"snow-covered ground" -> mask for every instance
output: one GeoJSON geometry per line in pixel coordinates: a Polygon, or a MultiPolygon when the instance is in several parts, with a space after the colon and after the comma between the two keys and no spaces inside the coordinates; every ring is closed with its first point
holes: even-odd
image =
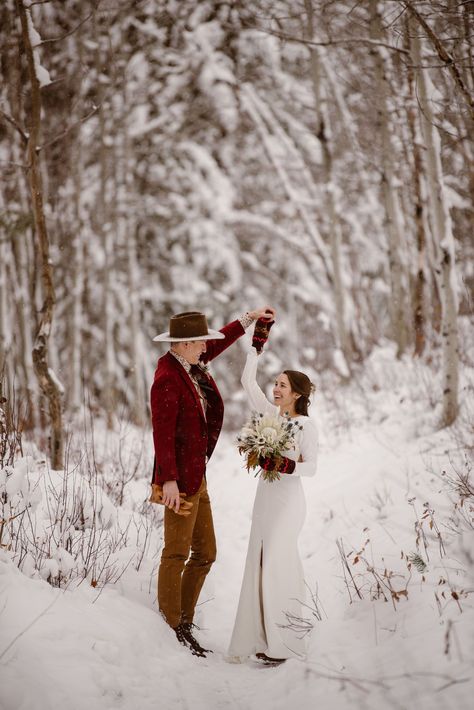
{"type": "MultiPolygon", "coordinates": [[[[453,431],[434,431],[433,414],[423,397],[413,396],[416,369],[404,363],[382,366],[373,369],[382,380],[365,399],[364,409],[354,397],[354,389],[347,390],[346,427],[336,426],[337,411],[330,403],[327,391],[314,409],[322,435],[318,476],[304,481],[308,513],[300,542],[308,588],[317,597],[317,609],[309,603],[306,619],[313,623],[307,662],[292,660],[275,669],[227,663],[225,658],[237,603],[246,550],[256,480],[245,471],[231,435],[223,435],[209,466],[208,480],[212,498],[219,556],[205,584],[197,611],[198,638],[215,652],[200,660],[181,647],[156,611],[155,588],[160,548],[159,515],[155,515],[153,531],[138,511],[148,492],[148,463],[143,460],[133,480],[126,484],[123,504],[115,515],[114,496],[94,498],[101,513],[101,541],[112,535],[116,542],[109,566],[114,583],[93,587],[90,582],[101,570],[93,570],[80,585],[73,579],[58,590],[35,573],[31,559],[20,573],[6,548],[0,550],[0,707],[4,710],[88,710],[168,708],[238,709],[381,708],[459,710],[471,707],[474,688],[473,529],[460,534],[462,510],[454,510],[455,493],[448,495],[442,472],[463,471],[465,451],[453,431]],[[428,567],[422,572],[406,560],[418,547],[418,551],[428,567]],[[405,372],[405,379],[394,384],[399,372],[405,372]],[[338,541],[348,564],[343,566],[338,541]],[[409,402],[403,389],[412,391],[409,402]]],[[[105,469],[106,450],[118,449],[117,437],[106,438],[98,432],[96,438],[99,478],[114,475],[105,469]]],[[[61,474],[44,475],[44,466],[28,460],[30,487],[35,480],[48,480],[49,491],[60,489],[61,474]]],[[[38,541],[52,519],[44,492],[36,510],[38,541]]],[[[62,555],[41,572],[54,575],[62,567],[67,581],[68,560],[62,555]]],[[[128,430],[128,456],[142,446],[136,431],[128,430]]],[[[84,527],[91,525],[90,510],[84,507],[84,527]]]]}

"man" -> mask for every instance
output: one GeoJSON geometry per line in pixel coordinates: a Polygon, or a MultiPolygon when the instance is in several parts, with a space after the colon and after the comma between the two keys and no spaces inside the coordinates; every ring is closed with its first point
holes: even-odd
{"type": "Polygon", "coordinates": [[[174,629],[179,642],[189,648],[194,655],[205,656],[206,652],[192,634],[195,607],[205,578],[216,556],[216,546],[211,508],[206,482],[206,465],[216,445],[222,425],[224,405],[216,384],[205,368],[205,364],[219,355],[238,339],[253,322],[263,323],[273,321],[274,309],[267,307],[261,310],[252,311],[225,326],[218,332],[209,329],[205,315],[197,312],[186,312],[171,317],[168,332],[155,336],[154,341],[173,343],[169,352],[159,359],[151,391],[151,407],[155,453],[155,460],[152,483],[162,485],[162,500],[165,505],[164,522],[164,543],[158,577],[158,596],[159,608],[168,624],[174,629]],[[181,496],[192,505],[186,515],[180,515],[181,496]]]}

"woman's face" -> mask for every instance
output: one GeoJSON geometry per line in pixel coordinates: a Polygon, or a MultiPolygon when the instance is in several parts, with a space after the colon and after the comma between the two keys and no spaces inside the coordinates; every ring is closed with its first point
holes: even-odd
{"type": "Polygon", "coordinates": [[[291,412],[298,396],[297,394],[292,391],[288,377],[286,374],[282,373],[276,378],[273,390],[273,395],[275,404],[280,407],[281,411],[283,412],[287,410],[291,412]]]}

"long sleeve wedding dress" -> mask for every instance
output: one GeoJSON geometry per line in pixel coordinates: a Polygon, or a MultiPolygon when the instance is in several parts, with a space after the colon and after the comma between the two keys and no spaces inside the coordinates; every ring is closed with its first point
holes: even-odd
{"type": "MultiPolygon", "coordinates": [[[[297,462],[293,474],[282,474],[279,480],[268,482],[261,477],[258,483],[254,505],[247,557],[237,613],[228,654],[235,660],[257,653],[264,653],[269,657],[281,659],[305,657],[305,635],[296,629],[299,620],[305,616],[302,606],[305,599],[305,588],[303,570],[297,544],[297,539],[305,518],[306,508],[301,476],[314,476],[316,469],[318,438],[317,429],[313,419],[299,414],[296,418],[302,429],[297,433],[295,449],[284,453],[287,457],[297,462]]],[[[279,408],[270,402],[257,384],[257,355],[254,350],[248,355],[242,378],[242,382],[252,409],[263,414],[279,415],[279,408]]]]}

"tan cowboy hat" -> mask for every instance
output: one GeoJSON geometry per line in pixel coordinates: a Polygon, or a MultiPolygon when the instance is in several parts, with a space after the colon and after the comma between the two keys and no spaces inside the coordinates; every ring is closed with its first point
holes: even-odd
{"type": "Polygon", "coordinates": [[[217,331],[208,328],[206,316],[202,313],[198,312],[185,312],[171,316],[169,323],[169,331],[158,335],[153,338],[153,341],[162,342],[173,342],[186,341],[207,340],[224,339],[225,335],[217,331]]]}

